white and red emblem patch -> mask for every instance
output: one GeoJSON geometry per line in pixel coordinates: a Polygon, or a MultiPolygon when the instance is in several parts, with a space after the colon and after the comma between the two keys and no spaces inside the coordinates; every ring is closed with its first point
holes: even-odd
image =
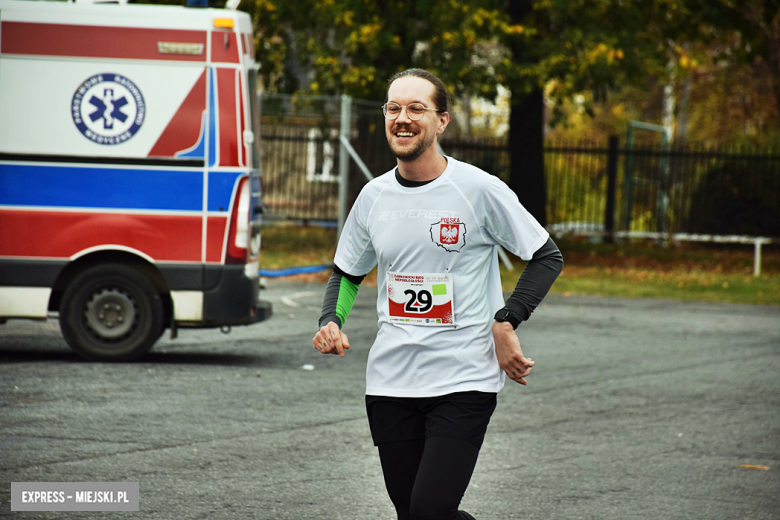
{"type": "Polygon", "coordinates": [[[466,228],[464,223],[457,221],[459,219],[442,219],[438,222],[431,225],[430,231],[432,241],[449,252],[459,252],[465,245],[466,228]]]}

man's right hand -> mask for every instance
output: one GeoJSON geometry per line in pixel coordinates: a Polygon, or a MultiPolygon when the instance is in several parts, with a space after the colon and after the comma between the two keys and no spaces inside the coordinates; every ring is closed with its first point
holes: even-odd
{"type": "Polygon", "coordinates": [[[350,346],[347,335],[343,333],[335,323],[331,321],[321,328],[313,339],[313,346],[319,351],[324,354],[337,354],[343,358],[345,349],[349,349],[350,346]]]}

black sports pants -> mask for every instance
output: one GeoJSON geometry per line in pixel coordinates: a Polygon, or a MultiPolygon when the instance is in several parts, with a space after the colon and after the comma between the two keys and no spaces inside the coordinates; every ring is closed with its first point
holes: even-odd
{"type": "Polygon", "coordinates": [[[473,520],[473,516],[457,510],[472,475],[488,423],[496,404],[496,393],[465,392],[429,398],[402,398],[367,396],[367,411],[373,439],[378,448],[387,490],[398,514],[398,520],[473,520]]]}

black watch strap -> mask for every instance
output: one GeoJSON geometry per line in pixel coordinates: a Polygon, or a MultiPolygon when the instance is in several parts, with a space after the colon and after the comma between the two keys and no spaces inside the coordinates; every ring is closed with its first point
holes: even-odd
{"type": "Polygon", "coordinates": [[[494,317],[495,321],[500,322],[509,322],[513,327],[513,329],[517,329],[521,321],[517,316],[505,307],[496,312],[494,317]]]}

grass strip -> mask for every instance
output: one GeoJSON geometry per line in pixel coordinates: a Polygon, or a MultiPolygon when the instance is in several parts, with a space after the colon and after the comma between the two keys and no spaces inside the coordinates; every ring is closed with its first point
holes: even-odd
{"type": "MultiPolygon", "coordinates": [[[[555,240],[564,255],[565,269],[552,288],[552,292],[568,295],[578,294],[636,298],[663,298],[691,301],[780,305],[780,247],[765,247],[760,278],[752,276],[753,247],[737,246],[682,245],[674,247],[663,247],[651,242],[638,242],[619,244],[602,244],[563,238],[555,240]]],[[[261,265],[263,269],[276,269],[332,262],[335,253],[336,233],[334,229],[287,225],[264,226],[262,233],[263,246],[261,265]]],[[[511,273],[502,265],[501,270],[503,290],[513,290],[525,264],[521,259],[511,258],[515,268],[511,273]]],[[[288,278],[295,281],[326,282],[331,271],[317,273],[296,275],[288,278]]],[[[363,283],[376,286],[376,268],[363,283]]]]}

